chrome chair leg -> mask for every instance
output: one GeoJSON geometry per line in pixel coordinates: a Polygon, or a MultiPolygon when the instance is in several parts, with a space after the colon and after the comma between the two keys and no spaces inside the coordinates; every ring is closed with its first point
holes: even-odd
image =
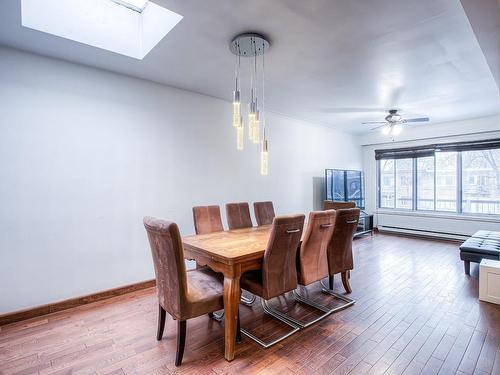
{"type": "Polygon", "coordinates": [[[291,316],[284,313],[273,308],[266,304],[267,312],[277,317],[287,320],[296,325],[302,328],[307,327],[323,319],[329,315],[335,312],[343,309],[352,305],[356,302],[346,297],[332,292],[327,292],[337,298],[342,300],[346,302],[346,303],[331,309],[318,303],[312,299],[308,298],[308,293],[307,288],[303,287],[303,289],[305,292],[306,296],[301,295],[296,289],[292,292],[295,300],[300,303],[302,303],[312,307],[324,313],[323,314],[307,322],[291,316]]]}
{"type": "Polygon", "coordinates": [[[299,326],[294,324],[289,320],[283,317],[281,313],[278,312],[274,309],[269,306],[267,302],[263,298],[259,298],[264,312],[274,317],[287,325],[293,329],[282,336],[277,338],[270,342],[266,342],[262,340],[245,329],[241,328],[241,333],[248,337],[259,344],[265,348],[268,348],[285,339],[293,334],[301,328],[299,326]]]}
{"type": "Polygon", "coordinates": [[[256,298],[256,296],[254,295],[250,295],[252,296],[248,297],[241,295],[240,299],[241,300],[239,301],[245,305],[250,306],[255,302],[256,298]]]}
{"type": "Polygon", "coordinates": [[[329,294],[334,297],[343,301],[346,302],[346,303],[339,306],[333,309],[332,308],[332,312],[338,311],[354,304],[356,301],[341,294],[337,293],[330,289],[324,284],[323,280],[321,280],[320,283],[322,287],[322,292],[329,294]]]}
{"type": "Polygon", "coordinates": [[[324,307],[312,300],[302,296],[295,290],[292,293],[294,298],[297,302],[305,304],[323,312],[321,315],[307,322],[293,317],[284,313],[280,311],[275,310],[273,311],[281,316],[285,319],[289,320],[302,328],[305,328],[321,320],[331,314],[333,311],[324,307]]]}
{"type": "MultiPolygon", "coordinates": [[[[246,297],[242,295],[240,298],[240,302],[248,306],[250,306],[255,302],[256,298],[256,296],[255,295],[251,295],[251,297],[246,297]]],[[[224,311],[223,311],[219,313],[213,313],[211,317],[213,319],[217,321],[218,322],[222,322],[224,318],[224,311]]]]}
{"type": "Polygon", "coordinates": [[[216,321],[218,322],[222,322],[224,319],[224,310],[223,310],[219,313],[215,313],[217,312],[212,313],[211,318],[216,321]]]}

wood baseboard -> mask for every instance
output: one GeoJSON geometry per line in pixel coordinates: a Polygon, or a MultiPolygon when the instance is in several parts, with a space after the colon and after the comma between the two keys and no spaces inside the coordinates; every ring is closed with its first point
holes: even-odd
{"type": "Polygon", "coordinates": [[[137,283],[111,289],[83,296],[65,300],[44,305],[8,313],[0,315],[0,326],[33,318],[72,308],[103,300],[140,290],[153,287],[157,284],[155,280],[149,280],[137,283]]]}

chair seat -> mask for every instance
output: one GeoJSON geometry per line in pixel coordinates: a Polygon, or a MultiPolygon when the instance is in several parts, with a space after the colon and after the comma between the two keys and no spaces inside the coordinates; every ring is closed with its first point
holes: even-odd
{"type": "Polygon", "coordinates": [[[211,312],[223,309],[224,308],[223,299],[223,284],[222,282],[223,276],[206,267],[187,272],[187,297],[189,304],[187,307],[187,314],[191,317],[199,316],[211,312]]]}
{"type": "Polygon", "coordinates": [[[256,271],[250,271],[243,274],[240,280],[240,284],[241,288],[246,290],[253,294],[264,298],[263,294],[262,273],[261,269],[256,271]]]}
{"type": "Polygon", "coordinates": [[[487,239],[478,237],[471,237],[464,242],[460,247],[461,252],[465,252],[483,254],[493,255],[499,257],[500,255],[500,240],[487,239]]]}

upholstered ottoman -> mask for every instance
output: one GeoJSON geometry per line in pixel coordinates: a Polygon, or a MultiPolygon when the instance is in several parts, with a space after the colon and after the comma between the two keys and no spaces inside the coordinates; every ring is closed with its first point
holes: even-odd
{"type": "Polygon", "coordinates": [[[460,246],[460,258],[464,263],[464,267],[466,275],[470,275],[470,262],[480,263],[484,259],[500,260],[500,232],[488,231],[481,230],[477,232],[460,246]]]}
{"type": "Polygon", "coordinates": [[[495,240],[500,241],[500,232],[496,231],[479,230],[470,237],[478,238],[482,238],[491,240],[495,240]]]}

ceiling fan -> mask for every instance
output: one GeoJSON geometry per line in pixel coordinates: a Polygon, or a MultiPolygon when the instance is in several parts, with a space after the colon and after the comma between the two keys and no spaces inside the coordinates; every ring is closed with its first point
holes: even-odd
{"type": "Polygon", "coordinates": [[[427,117],[414,118],[408,119],[404,118],[399,114],[397,109],[392,109],[388,111],[390,113],[385,117],[385,121],[380,121],[364,122],[361,124],[382,124],[374,128],[370,129],[371,130],[381,129],[384,135],[388,135],[395,136],[401,133],[402,129],[402,124],[410,123],[427,122],[431,120],[427,117]]]}

